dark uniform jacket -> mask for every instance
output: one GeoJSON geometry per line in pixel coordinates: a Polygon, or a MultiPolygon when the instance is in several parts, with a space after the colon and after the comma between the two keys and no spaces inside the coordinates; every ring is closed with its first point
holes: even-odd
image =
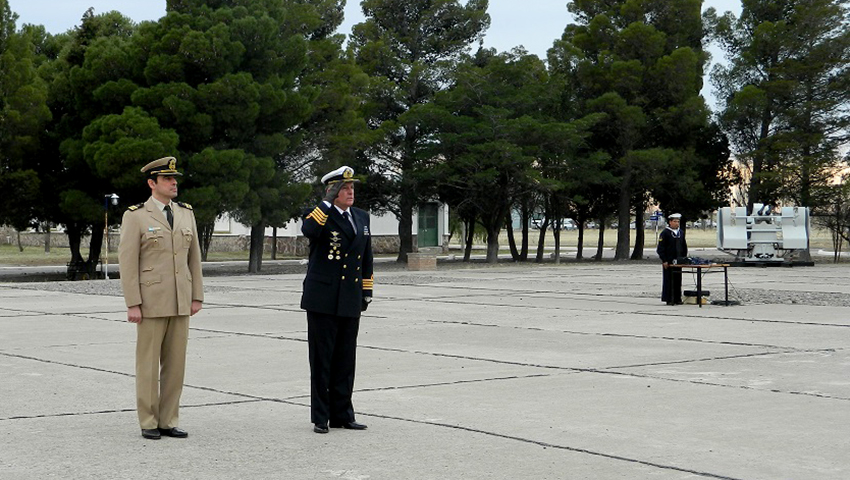
{"type": "Polygon", "coordinates": [[[372,296],[373,286],[373,257],[370,232],[369,215],[365,211],[352,207],[348,210],[353,216],[357,229],[356,233],[349,222],[343,217],[335,207],[321,203],[303,218],[302,233],[310,240],[310,248],[308,270],[304,281],[301,308],[308,311],[346,317],[360,317],[363,296],[372,296]]]}
{"type": "Polygon", "coordinates": [[[660,235],[656,251],[662,262],[673,263],[673,261],[687,256],[688,252],[687,244],[684,235],[684,230],[680,229],[678,236],[674,236],[673,231],[669,228],[665,228],[660,235]]]}

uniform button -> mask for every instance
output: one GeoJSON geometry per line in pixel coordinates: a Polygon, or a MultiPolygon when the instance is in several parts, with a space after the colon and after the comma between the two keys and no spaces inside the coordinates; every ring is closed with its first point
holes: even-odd
{"type": "Polygon", "coordinates": [[[360,267],[357,267],[358,272],[360,269],[360,267]]]}
{"type": "Polygon", "coordinates": [[[344,280],[345,280],[345,276],[342,276],[341,279],[344,280]]]}
{"type": "Polygon", "coordinates": [[[362,256],[358,255],[358,259],[361,259],[361,257],[362,256]]]}
{"type": "Polygon", "coordinates": [[[346,266],[344,263],[343,268],[347,268],[347,264],[346,266]]]}
{"type": "Polygon", "coordinates": [[[358,283],[359,281],[359,279],[357,278],[355,278],[355,283],[358,283]]]}

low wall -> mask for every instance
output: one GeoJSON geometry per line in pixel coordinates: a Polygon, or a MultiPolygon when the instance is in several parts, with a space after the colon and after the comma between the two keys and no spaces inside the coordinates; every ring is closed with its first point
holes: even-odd
{"type": "MultiPolygon", "coordinates": [[[[210,252],[240,252],[249,250],[250,239],[249,235],[214,235],[210,245],[210,252]]],[[[306,257],[309,253],[309,241],[304,237],[278,237],[277,242],[277,254],[281,256],[300,257],[306,257]]],[[[390,254],[398,252],[400,243],[397,236],[372,236],[373,253],[378,254],[390,254]]],[[[24,232],[20,233],[21,245],[29,247],[44,247],[47,236],[43,233],[24,232]]],[[[69,248],[68,236],[62,231],[53,231],[50,235],[50,248],[69,248]]],[[[17,245],[17,232],[13,229],[6,227],[0,227],[0,245],[17,245]]],[[[109,243],[110,251],[117,251],[120,235],[117,231],[111,231],[109,235],[109,243]]],[[[272,237],[266,237],[265,252],[271,252],[272,237]]],[[[91,238],[87,236],[82,239],[82,247],[88,247],[91,238]]]]}

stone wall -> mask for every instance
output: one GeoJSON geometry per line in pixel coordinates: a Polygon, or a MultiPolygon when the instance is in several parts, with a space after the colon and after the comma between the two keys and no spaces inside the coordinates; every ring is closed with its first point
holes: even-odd
{"type": "MultiPolygon", "coordinates": [[[[250,239],[249,235],[214,235],[210,247],[210,252],[240,252],[249,250],[250,239]]],[[[309,241],[304,237],[278,237],[277,242],[277,252],[278,256],[299,257],[307,257],[309,252],[309,241]]],[[[373,253],[377,254],[392,254],[398,252],[400,242],[397,236],[372,236],[373,253]]],[[[21,244],[30,247],[43,247],[45,243],[45,233],[21,232],[21,244]]],[[[62,230],[51,232],[50,239],[51,248],[69,248],[68,237],[62,230]]],[[[14,229],[7,227],[0,227],[0,245],[17,245],[17,233],[14,229]]],[[[111,231],[109,235],[109,243],[110,251],[117,251],[120,235],[117,231],[111,231]]],[[[271,249],[272,238],[267,236],[266,240],[265,251],[270,253],[271,249]]],[[[83,247],[88,247],[90,239],[87,235],[82,240],[83,247]]]]}

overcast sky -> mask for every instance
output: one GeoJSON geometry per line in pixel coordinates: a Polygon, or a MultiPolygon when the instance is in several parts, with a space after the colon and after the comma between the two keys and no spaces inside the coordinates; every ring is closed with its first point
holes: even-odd
{"type": "MultiPolygon", "coordinates": [[[[521,44],[531,53],[545,59],[546,52],[561,35],[571,19],[566,7],[567,0],[490,0],[488,12],[491,17],[491,25],[484,40],[485,46],[502,51],[507,51],[521,44]]],[[[83,14],[90,7],[94,7],[96,14],[116,10],[136,21],[155,20],[165,15],[166,0],[8,0],[12,11],[19,15],[18,24],[19,29],[24,23],[43,24],[50,33],[61,33],[78,25],[83,14]]],[[[342,32],[349,33],[353,25],[363,20],[359,0],[348,0],[345,12],[345,21],[341,28],[342,32]]],[[[741,7],[740,0],[704,0],[703,9],[714,7],[720,12],[730,10],[738,14],[741,7]]],[[[716,60],[720,60],[720,52],[710,49],[716,60]]]]}

